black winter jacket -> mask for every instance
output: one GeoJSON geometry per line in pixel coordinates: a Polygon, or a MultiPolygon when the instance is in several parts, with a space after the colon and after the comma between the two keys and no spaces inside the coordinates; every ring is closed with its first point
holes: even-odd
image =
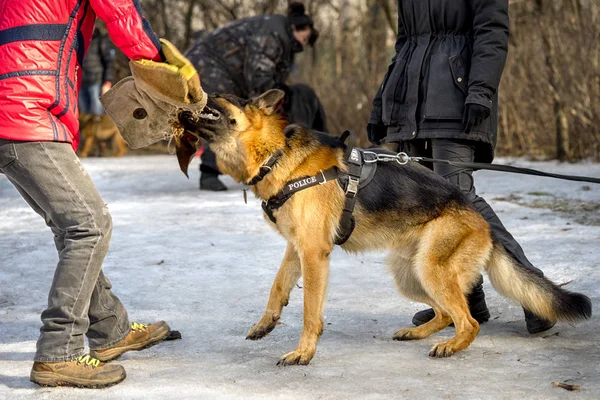
{"type": "Polygon", "coordinates": [[[387,135],[383,140],[389,143],[414,139],[443,138],[465,139],[479,141],[487,151],[475,155],[481,161],[491,161],[497,136],[498,102],[498,88],[507,56],[509,32],[508,0],[398,0],[398,35],[395,46],[396,53],[373,102],[373,107],[369,123],[387,126],[387,135]],[[462,120],[465,104],[478,104],[490,108],[492,114],[470,133],[464,133],[462,120]]]}
{"type": "Polygon", "coordinates": [[[202,35],[192,47],[186,51],[186,55],[199,71],[205,91],[230,93],[243,98],[250,98],[261,94],[270,89],[281,87],[291,72],[294,53],[302,50],[302,45],[294,38],[288,17],[281,15],[263,15],[241,19],[221,27],[213,32],[202,35]]]}
{"type": "Polygon", "coordinates": [[[94,32],[88,51],[83,61],[82,70],[82,87],[88,87],[93,85],[102,84],[107,81],[111,82],[114,78],[115,54],[115,50],[108,36],[100,33],[97,28],[94,32]]]}

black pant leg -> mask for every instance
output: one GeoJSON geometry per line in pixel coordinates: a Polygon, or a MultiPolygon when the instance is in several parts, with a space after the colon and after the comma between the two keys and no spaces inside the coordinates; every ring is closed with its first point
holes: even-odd
{"type": "Polygon", "coordinates": [[[215,153],[211,150],[207,142],[204,140],[204,148],[203,152],[201,156],[201,163],[199,167],[201,173],[216,174],[221,174],[217,166],[215,153]]]}
{"type": "MultiPolygon", "coordinates": [[[[506,229],[489,204],[483,198],[478,196],[475,189],[472,169],[464,169],[445,164],[434,163],[434,171],[455,184],[465,193],[472,202],[475,209],[480,212],[483,217],[491,226],[493,238],[504,246],[508,253],[517,261],[537,274],[543,275],[543,272],[534,266],[526,257],[523,250],[519,244],[514,238],[506,229]]],[[[473,162],[475,157],[475,142],[447,139],[434,139],[432,142],[432,154],[434,159],[442,159],[451,161],[468,162],[473,162]]]]}

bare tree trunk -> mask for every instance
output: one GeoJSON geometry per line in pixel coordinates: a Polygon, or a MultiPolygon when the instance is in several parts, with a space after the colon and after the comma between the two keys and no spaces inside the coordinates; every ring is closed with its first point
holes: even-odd
{"type": "Polygon", "coordinates": [[[392,14],[392,8],[390,4],[389,0],[378,0],[376,1],[380,4],[383,9],[386,16],[387,21],[390,28],[394,34],[394,36],[398,36],[398,31],[396,19],[392,14]]]}
{"type": "Polygon", "coordinates": [[[569,129],[568,120],[562,104],[559,100],[555,100],[554,107],[556,122],[556,156],[559,161],[568,161],[570,158],[569,135],[569,129]]]}
{"type": "Polygon", "coordinates": [[[164,35],[167,38],[169,38],[169,40],[173,40],[170,27],[169,24],[169,19],[167,15],[167,8],[164,0],[158,0],[158,5],[160,9],[162,24],[164,35]]]}
{"type": "Polygon", "coordinates": [[[348,0],[339,0],[339,34],[337,39],[336,50],[336,76],[338,79],[341,78],[343,71],[343,60],[344,46],[347,46],[346,40],[347,36],[348,12],[348,0]]]}
{"type": "Polygon", "coordinates": [[[185,18],[185,34],[184,49],[187,49],[190,45],[192,33],[192,22],[193,22],[195,7],[196,9],[197,0],[189,0],[189,4],[185,18]]]}
{"type": "MultiPolygon", "coordinates": [[[[554,102],[554,107],[556,135],[556,156],[559,161],[565,161],[569,159],[569,130],[568,121],[561,97],[559,85],[560,75],[556,63],[556,56],[555,45],[551,34],[551,30],[544,20],[540,26],[544,45],[545,61],[550,74],[549,84],[552,94],[554,102]]],[[[548,6],[541,0],[537,0],[538,9],[543,19],[549,14],[553,14],[552,5],[548,6]]]]}

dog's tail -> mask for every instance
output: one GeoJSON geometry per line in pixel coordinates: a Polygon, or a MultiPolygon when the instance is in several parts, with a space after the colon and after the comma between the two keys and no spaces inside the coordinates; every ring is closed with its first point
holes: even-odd
{"type": "Polygon", "coordinates": [[[573,321],[590,318],[592,314],[591,300],[583,294],[567,291],[556,285],[543,276],[539,275],[523,266],[508,255],[502,245],[495,242],[491,256],[485,268],[494,288],[507,297],[517,301],[525,308],[538,316],[550,321],[573,321]]]}

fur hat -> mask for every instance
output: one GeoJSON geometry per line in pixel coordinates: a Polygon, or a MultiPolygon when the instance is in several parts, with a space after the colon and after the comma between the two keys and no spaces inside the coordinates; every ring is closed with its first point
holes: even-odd
{"type": "Polygon", "coordinates": [[[292,25],[299,27],[308,26],[313,27],[313,21],[311,17],[305,13],[305,7],[302,3],[298,2],[293,2],[289,4],[288,11],[288,17],[292,25]]]}

